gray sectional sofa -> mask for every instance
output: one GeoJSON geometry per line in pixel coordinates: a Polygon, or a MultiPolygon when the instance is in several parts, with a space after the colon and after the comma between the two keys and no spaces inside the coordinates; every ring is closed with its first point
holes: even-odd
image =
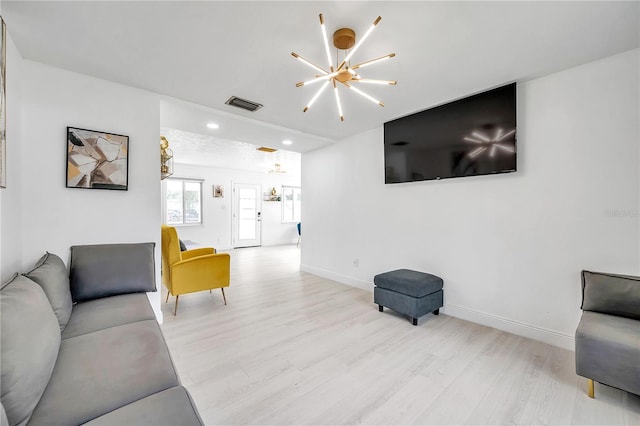
{"type": "Polygon", "coordinates": [[[1,340],[0,345],[0,388],[1,392],[0,425],[203,425],[197,410],[188,392],[180,383],[163,336],[145,292],[156,291],[153,243],[79,246],[71,247],[70,274],[59,256],[47,253],[30,272],[14,277],[0,287],[1,340]]]}
{"type": "Polygon", "coordinates": [[[583,300],[581,308],[583,313],[575,334],[575,347],[576,373],[588,379],[588,394],[592,399],[595,395],[594,381],[640,395],[640,277],[586,271],[582,271],[582,286],[583,300]]]}

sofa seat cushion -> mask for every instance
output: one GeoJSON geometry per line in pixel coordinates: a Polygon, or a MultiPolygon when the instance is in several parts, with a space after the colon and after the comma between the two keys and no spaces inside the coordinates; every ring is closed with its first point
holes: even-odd
{"type": "Polygon", "coordinates": [[[122,295],[104,298],[78,303],[74,306],[71,317],[62,335],[62,340],[113,327],[140,321],[145,320],[154,320],[155,316],[147,297],[145,293],[136,293],[132,294],[122,295]]]}
{"type": "Polygon", "coordinates": [[[128,404],[179,384],[178,378],[160,329],[155,319],[117,326],[71,338],[62,341],[58,357],[50,381],[32,415],[30,424],[63,425],[74,425],[81,424],[128,404]]]}
{"type": "Polygon", "coordinates": [[[36,264],[33,269],[24,275],[41,286],[45,293],[50,303],[59,323],[60,331],[63,331],[69,320],[72,310],[72,303],[69,280],[66,267],[61,258],[53,254],[47,252],[36,264]]]}
{"type": "Polygon", "coordinates": [[[419,298],[443,289],[443,281],[441,278],[431,274],[405,269],[401,269],[379,274],[374,277],[374,284],[381,288],[393,291],[413,297],[419,298]]]}
{"type": "Polygon", "coordinates": [[[628,318],[620,317],[589,311],[584,311],[576,332],[575,340],[576,350],[576,374],[640,395],[640,321],[628,318]]]}
{"type": "Polygon", "coordinates": [[[86,425],[96,426],[101,425],[107,426],[124,425],[149,426],[162,425],[176,425],[187,426],[203,425],[194,403],[186,389],[180,385],[152,395],[113,411],[86,423],[86,425]]]}
{"type": "Polygon", "coordinates": [[[60,330],[58,322],[47,297],[40,286],[24,276],[14,276],[9,282],[3,285],[0,291],[0,387],[1,400],[10,425],[22,425],[28,422],[51,377],[59,350],[60,342],[60,330]]]}

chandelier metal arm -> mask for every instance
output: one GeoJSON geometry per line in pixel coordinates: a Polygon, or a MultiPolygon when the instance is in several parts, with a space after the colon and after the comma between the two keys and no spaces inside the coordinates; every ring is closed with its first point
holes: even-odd
{"type": "Polygon", "coordinates": [[[356,44],[353,48],[338,67],[337,70],[341,70],[345,64],[347,64],[351,58],[375,28],[382,18],[378,16],[371,26],[360,40],[356,44]]]}
{"type": "Polygon", "coordinates": [[[350,81],[355,82],[370,84],[387,85],[396,85],[398,81],[390,80],[383,80],[369,79],[355,78],[350,81]]]}
{"type": "Polygon", "coordinates": [[[395,57],[395,53],[391,53],[374,59],[369,60],[353,66],[350,68],[354,70],[361,68],[371,65],[375,63],[395,57]]]}
{"type": "Polygon", "coordinates": [[[303,112],[307,112],[308,110],[318,98],[321,94],[328,86],[330,81],[326,81],[322,86],[316,93],[307,105],[303,110],[303,112]]]}
{"type": "Polygon", "coordinates": [[[317,65],[306,59],[294,52],[291,52],[291,55],[295,58],[299,60],[309,66],[324,74],[328,74],[330,73],[317,65]]]}
{"type": "Polygon", "coordinates": [[[332,72],[334,73],[323,75],[317,76],[314,78],[310,80],[304,82],[300,82],[296,83],[296,87],[303,87],[301,86],[312,84],[321,81],[330,79],[338,74],[338,72],[332,72]]]}
{"type": "Polygon", "coordinates": [[[334,92],[338,110],[339,116],[341,121],[344,121],[344,117],[340,99],[339,94],[337,87],[336,80],[334,79],[332,80],[333,84],[334,92]]]}
{"type": "Polygon", "coordinates": [[[344,85],[361,96],[381,106],[382,107],[384,107],[384,103],[374,98],[361,90],[356,88],[345,82],[342,82],[344,85]]]}
{"type": "Polygon", "coordinates": [[[319,16],[321,27],[323,38],[329,68],[333,73],[333,64],[330,51],[326,29],[326,27],[324,23],[323,15],[319,13],[319,16]]]}

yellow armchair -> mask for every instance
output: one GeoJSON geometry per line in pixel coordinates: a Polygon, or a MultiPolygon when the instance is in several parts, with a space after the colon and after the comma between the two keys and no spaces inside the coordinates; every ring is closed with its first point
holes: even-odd
{"type": "Polygon", "coordinates": [[[221,288],[225,305],[227,304],[224,288],[229,286],[230,280],[230,255],[225,253],[217,254],[215,248],[202,248],[181,252],[177,233],[174,227],[162,225],[161,231],[162,249],[162,282],[168,290],[166,302],[168,302],[169,295],[176,295],[174,316],[177,312],[179,295],[200,291],[221,288]]]}

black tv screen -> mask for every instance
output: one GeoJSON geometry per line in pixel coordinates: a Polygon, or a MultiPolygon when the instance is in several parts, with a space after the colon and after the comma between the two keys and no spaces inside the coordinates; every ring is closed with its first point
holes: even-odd
{"type": "Polygon", "coordinates": [[[385,184],[513,172],[516,171],[516,83],[507,85],[391,121],[384,123],[385,184]]]}

